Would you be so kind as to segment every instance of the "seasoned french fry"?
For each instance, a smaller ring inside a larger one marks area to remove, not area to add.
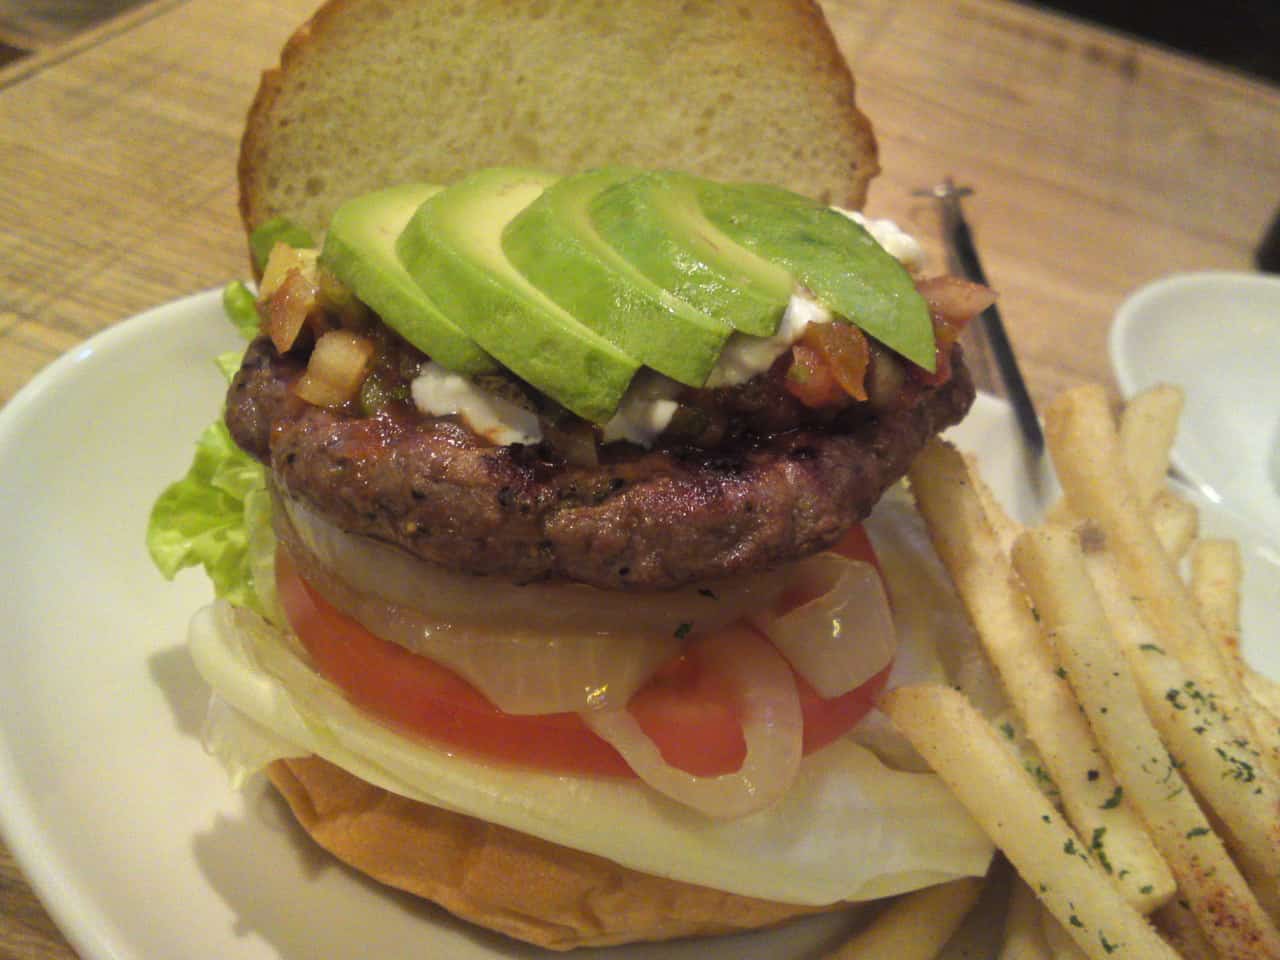
[[[997,960],[1053,960],[1042,930],[1041,916],[1044,911],[1028,886],[1019,878],[1014,878],[1004,929],[1003,948]]]
[[[1077,521],[1065,497],[1059,497],[1047,510],[1043,519],[1044,523],[1063,526],[1073,526]],[[1010,550],[1012,544],[1008,544]]]
[[[1038,751],[1027,735],[1022,719],[1015,710],[1007,709],[992,718],[991,723],[999,732],[1006,745],[1028,773],[1041,791],[1055,806],[1062,807],[1061,794],[1046,767]]]
[[[1087,839],[1103,867],[1114,874],[1126,898],[1145,914],[1172,896],[1175,885],[1172,876],[1131,807],[1124,800],[1117,783],[1036,624],[1033,613],[990,524],[962,457],[951,447],[935,439],[918,458],[909,474],[912,491],[940,558],[949,571],[983,645],[1000,676],[1006,694],[1059,791],[1071,824]]]
[[[1149,716],[1170,752],[1178,758],[1185,778],[1192,784],[1201,800],[1219,819],[1228,848],[1273,921],[1280,917],[1280,785],[1253,740],[1253,731],[1246,714],[1229,715],[1174,657],[1168,654],[1121,584],[1115,557],[1104,548],[1087,553],[1086,566],[1114,637],[1126,657]]]
[[[1088,852],[1087,846],[1043,796],[982,716],[960,692],[938,684],[900,687],[886,695],[881,707],[974,817],[1091,960],[1174,960],[1176,954],[1163,942],[1138,911],[1128,904]]]
[[[977,902],[983,887],[982,878],[965,878],[928,888],[898,898],[867,927],[827,956],[825,960],[933,960],[951,938]]]
[[[1199,528],[1199,512],[1194,505],[1167,489],[1155,495],[1147,506],[1149,521],[1164,551],[1172,560],[1179,560],[1184,557],[1197,536]]]
[[[1202,929],[1223,960],[1280,960],[1280,933],[1262,908],[1199,807],[1150,721],[1124,655],[1112,636],[1073,532],[1060,529],[1043,529],[1027,533],[1015,543],[1014,562],[1038,609],[1041,619],[1103,749],[1126,793],[1142,816],[1175,876]]]
[[[1102,386],[1086,385],[1062,393],[1046,410],[1045,436],[1072,512],[1097,524],[1117,556],[1127,587],[1152,621],[1171,653],[1188,666],[1213,693],[1232,702],[1240,698],[1239,685],[1217,646],[1210,641],[1172,559],[1164,551],[1128,478],[1124,466],[1119,442]]]
[[[1246,687],[1246,695],[1243,702],[1243,708],[1254,737],[1264,766],[1275,780],[1280,780],[1280,713],[1273,712],[1267,705],[1256,698],[1253,694],[1256,682],[1262,676],[1248,669],[1242,676],[1242,681]]]
[[[1241,682],[1245,692],[1244,707],[1264,761],[1273,776],[1280,780],[1280,684],[1243,664],[1241,675]]]
[[[997,499],[982,475],[975,458],[970,455],[963,455],[968,477],[979,500],[988,521],[995,533],[1003,553],[1007,556],[1013,543],[1023,530],[1022,525],[1011,516]]]
[[[1217,956],[1198,925],[1187,903],[1179,898],[1174,898],[1154,914],[1152,918],[1161,934],[1178,952],[1186,960],[1217,960]]]
[[[1247,710],[1242,682],[1233,659],[1210,636],[1201,621],[1192,596],[1146,520],[1121,466],[1118,441],[1101,387],[1088,386],[1066,392],[1051,404],[1046,414],[1046,437],[1066,493],[1076,514],[1089,517],[1102,530],[1129,592],[1161,638],[1161,646],[1186,666],[1206,694],[1211,694],[1220,708],[1231,715],[1248,718],[1249,730],[1266,737]],[[1263,761],[1276,775],[1280,775],[1280,748],[1264,744]]]
[[[1210,637],[1225,654],[1229,661],[1238,671],[1241,667],[1240,654],[1240,589],[1243,576],[1243,566],[1238,544],[1231,540],[1217,539],[1205,539],[1195,542],[1190,551],[1191,591],[1199,617]]]
[[[1242,681],[1250,701],[1270,714],[1273,721],[1280,722],[1280,683],[1248,667],[1242,674]]]
[[[1145,390],[1129,399],[1122,413],[1119,430],[1126,471],[1141,502],[1149,505],[1165,487],[1165,477],[1169,468],[1171,451],[1184,401],[1182,389],[1165,384],[1159,384]]]
[[[1041,918],[1042,932],[1051,957],[1055,960],[1081,960],[1085,955],[1058,921],[1045,910],[1041,910]]]

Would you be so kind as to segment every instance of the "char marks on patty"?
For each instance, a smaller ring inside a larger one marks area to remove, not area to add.
[[[306,405],[291,397],[288,384],[302,371],[302,362],[276,356],[268,340],[253,343],[228,395],[227,422],[236,442],[271,468],[275,484],[285,494],[305,501],[343,529],[396,544],[418,557],[456,570],[525,582],[562,578],[606,588],[663,588],[756,570],[814,553],[835,543],[851,525],[864,518],[887,488],[899,479],[928,438],[962,419],[973,401],[974,387],[957,349],[952,378],[905,408],[888,413],[857,412],[827,425],[799,424],[769,435],[741,434],[717,449],[661,445],[648,452],[622,443],[606,446],[597,467],[568,466],[543,446],[494,447],[451,419],[390,412],[364,418]]]

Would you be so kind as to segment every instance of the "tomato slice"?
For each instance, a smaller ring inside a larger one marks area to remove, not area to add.
[[[300,577],[284,549],[276,555],[279,597],[292,626],[321,674],[340,687],[352,702],[392,726],[436,744],[494,760],[562,772],[620,776],[635,776],[614,748],[591,732],[576,714],[512,715],[499,710],[469,683],[445,667],[375,635],[331,605]],[[628,707],[669,764],[702,777],[737,771],[745,755],[745,744],[730,691],[710,671],[702,669],[696,643],[667,664],[633,697]],[[890,667],[845,695],[823,700],[803,678],[796,677],[804,721],[804,753],[815,751],[847,732],[870,710],[885,685]],[[875,559],[864,532],[857,526],[836,549],[859,559]]]

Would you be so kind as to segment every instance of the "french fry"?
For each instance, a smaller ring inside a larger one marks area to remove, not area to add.
[[[1043,519],[1044,523],[1062,526],[1073,526],[1077,521],[1065,497],[1060,496],[1047,510]],[[1012,543],[1008,546],[1011,550]]]
[[[1050,956],[1055,960],[1081,960],[1085,955],[1058,921],[1045,910],[1040,910],[1042,931]]]
[[[1216,955],[1196,922],[1188,904],[1179,898],[1174,898],[1155,913],[1152,918],[1157,928],[1166,941],[1170,943],[1185,960],[1216,960]]]
[[[1183,390],[1170,385],[1158,384],[1131,397],[1122,412],[1119,431],[1125,466],[1139,500],[1144,504],[1150,504],[1165,488],[1165,479],[1170,463],[1170,455],[1184,402]]]
[[[1204,804],[1217,816],[1227,845],[1257,897],[1274,921],[1280,918],[1280,785],[1253,739],[1252,727],[1246,714],[1229,715],[1183,666],[1160,646],[1159,640],[1125,591],[1116,568],[1116,558],[1104,548],[1087,553],[1085,564],[1113,635],[1128,662],[1148,715],[1170,752],[1177,757],[1184,774]]]
[[[998,730],[1007,747],[1028,773],[1041,791],[1055,806],[1062,807],[1060,792],[1036,748],[1027,735],[1021,717],[1013,709],[1007,709],[991,718],[994,728]]]
[[[896,899],[864,929],[827,956],[825,960],[933,960],[942,950],[977,902],[984,885],[983,879],[970,877],[923,889]]]
[[[1245,692],[1244,703],[1252,729],[1258,741],[1259,749],[1273,776],[1280,778],[1280,684],[1242,663],[1241,682]]]
[[[1044,911],[1028,886],[1019,878],[1015,878],[1011,889],[1009,906],[1006,916],[1002,949],[997,960],[1053,960],[1042,929],[1041,915]]]
[[[995,533],[1003,554],[1008,555],[1014,541],[1023,531],[1022,525],[1011,516],[997,499],[982,475],[975,458],[970,455],[963,455],[966,469],[976,495],[982,505],[984,514]]]
[[[1229,663],[1239,670],[1241,665],[1239,609],[1240,611],[1240,588],[1243,576],[1242,561],[1238,544],[1231,540],[1215,539],[1204,539],[1195,542],[1190,551],[1190,588],[1200,620],[1211,638],[1225,654]]]
[[[1091,960],[1173,960],[1176,956],[1137,910],[1128,903],[1088,852],[1087,846],[1043,796],[980,713],[959,692],[944,686],[930,684],[899,687],[885,696],[881,707],[973,816]]]
[[[1025,595],[990,524],[962,457],[944,442],[934,440],[918,458],[909,473],[911,489],[937,551],[946,566],[1013,707],[1061,795],[1070,822],[1089,842],[1100,863],[1116,878],[1125,897],[1145,914],[1173,895],[1174,879],[1120,790],[1050,650],[1044,642]]]
[[[1100,603],[1092,587],[1077,540],[1071,531],[1047,528],[1024,534],[1014,546],[1014,563],[1032,597],[1079,700],[1127,796],[1132,800],[1173,872],[1202,929],[1223,960],[1280,960],[1280,933],[1263,910],[1192,795],[1148,717],[1126,659],[1111,634]]]
[[[1205,693],[1212,695],[1220,708],[1231,715],[1248,718],[1248,729],[1263,742],[1263,763],[1280,777],[1280,748],[1249,712],[1235,658],[1225,653],[1204,627],[1191,594],[1182,581],[1171,558],[1164,553],[1125,476],[1116,435],[1101,387],[1086,386],[1063,393],[1046,412],[1046,439],[1074,512],[1097,523],[1117,559],[1117,567],[1134,599],[1161,638],[1161,646],[1187,667]]]
[[[1166,554],[1127,475],[1118,438],[1103,389],[1097,384],[1070,389],[1055,399],[1046,410],[1045,429],[1047,443],[1072,512],[1097,524],[1116,554],[1128,589],[1150,618],[1172,654],[1188,666],[1223,702],[1234,702],[1242,696],[1239,685],[1217,646],[1210,641],[1172,559]]]
[[[1196,538],[1199,528],[1199,512],[1194,505],[1167,489],[1155,495],[1147,506],[1149,521],[1166,555],[1176,561],[1184,557]]]
[[[1280,683],[1267,676],[1262,674],[1251,668],[1246,668],[1242,674],[1242,681],[1249,699],[1255,706],[1264,710],[1270,715],[1273,722],[1280,723]]]

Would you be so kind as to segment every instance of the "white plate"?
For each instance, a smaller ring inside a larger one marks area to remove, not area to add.
[[[260,787],[236,794],[198,742],[207,693],[183,648],[187,619],[209,594],[203,576],[192,570],[169,585],[153,570],[142,541],[147,515],[157,493],[186,470],[196,436],[219,412],[223,383],[210,358],[237,343],[213,291],[150,311],[94,338],[46,369],[0,413],[0,536],[10,561],[0,584],[4,642],[0,650],[0,827],[31,882],[74,947],[85,960],[328,958],[435,956],[459,960],[551,956],[459,924],[435,908],[367,881],[312,848],[271,793]],[[815,957],[840,937],[849,919],[839,916],[804,921],[770,933],[703,942],[578,953],[617,960]],[[956,439],[980,456],[993,487],[1026,519],[1037,510],[1036,496],[1025,481],[1010,410],[998,401],[982,396]],[[1278,673],[1274,592],[1251,642],[1271,641],[1269,670]]]
[[[1177,383],[1186,390],[1186,406],[1172,458],[1179,470],[1205,494],[1268,529],[1280,545],[1280,373],[1276,366],[1280,351],[1280,277],[1246,273],[1205,272],[1171,276],[1140,289],[1119,308],[1110,335],[1111,357],[1121,389],[1128,396],[1158,382]]]

